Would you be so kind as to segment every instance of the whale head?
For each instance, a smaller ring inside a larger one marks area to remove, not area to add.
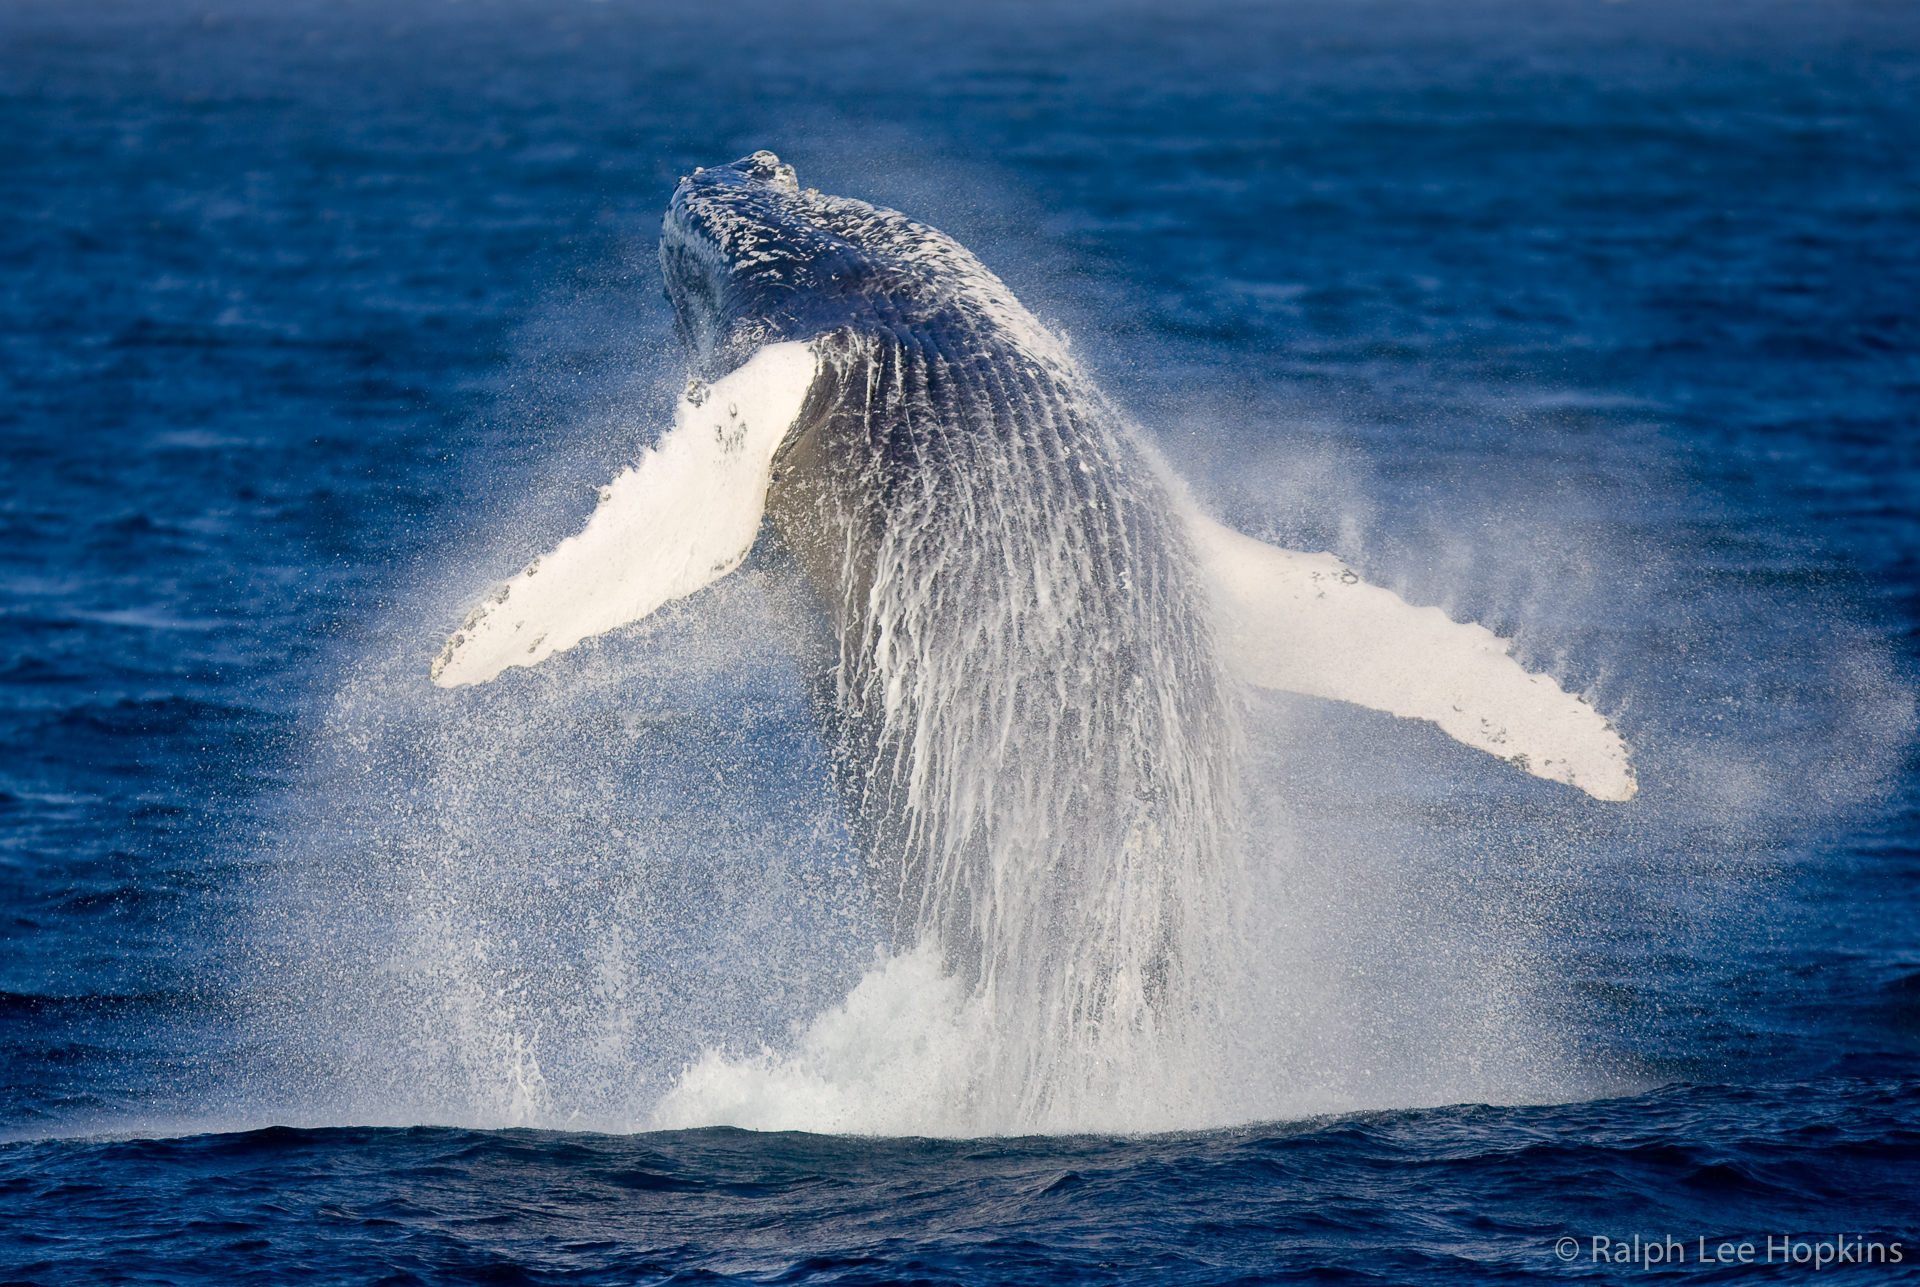
[[[856,247],[823,225],[821,206],[832,200],[800,191],[794,170],[769,151],[760,151],[730,164],[699,169],[679,183],[663,222],[660,253],[667,295],[674,307],[677,329],[698,375],[712,381],[741,366],[763,344],[789,338],[824,312],[822,294],[831,297],[838,282],[849,282],[861,266]]]
[[[764,149],[729,164],[702,168],[680,181],[663,221],[660,254],[666,292],[696,375],[709,382],[739,368],[765,343],[807,341],[845,327],[898,332],[931,326],[957,312],[992,315],[1029,347],[1051,351],[1054,346],[1001,282],[953,239],[892,209],[802,188],[792,167]]]

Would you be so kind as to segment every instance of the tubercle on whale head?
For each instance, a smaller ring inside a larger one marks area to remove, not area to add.
[[[747,175],[789,192],[797,192],[799,187],[794,167],[781,161],[773,152],[762,149],[733,164]]]

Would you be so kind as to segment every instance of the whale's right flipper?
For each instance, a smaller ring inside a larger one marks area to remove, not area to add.
[[[1631,800],[1637,788],[1627,746],[1604,717],[1544,675],[1530,674],[1507,654],[1508,645],[1481,625],[1454,623],[1437,607],[1413,607],[1383,588],[1368,585],[1334,556],[1283,551],[1196,515],[1191,515],[1189,528],[1208,577],[1225,656],[1251,684],[1341,700],[1404,717],[1431,720],[1456,739],[1502,758],[1535,775],[1572,785],[1603,801]]]
[[[766,345],[745,365],[708,387],[691,387],[678,408],[675,427],[637,465],[613,479],[585,530],[568,539],[489,595],[447,642],[431,669],[433,683],[446,688],[489,681],[511,666],[531,666],[583,640],[641,619],[668,601],[691,594],[732,571],[752,548],[764,515],[774,454],[800,414],[817,373],[819,360],[810,345],[790,342]]]

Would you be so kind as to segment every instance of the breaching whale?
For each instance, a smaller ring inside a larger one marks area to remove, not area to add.
[[[765,151],[684,178],[663,221],[660,263],[693,371],[671,432],[605,489],[587,527],[484,596],[430,667],[440,687],[482,683],[640,618],[739,567],[768,520],[818,595],[840,645],[820,702],[849,812],[901,944],[933,938],[987,996],[1016,976],[1044,977],[1035,1024],[1125,1026],[1163,1006],[1186,929],[1219,913],[1207,872],[1227,847],[1236,778],[1235,684],[1287,689],[1433,722],[1457,739],[1602,800],[1629,800],[1636,789],[1627,747],[1604,716],[1546,676],[1526,672],[1492,633],[1368,584],[1331,554],[1278,550],[1201,515],[1059,343],[964,247],[896,211],[799,187],[793,169]]]

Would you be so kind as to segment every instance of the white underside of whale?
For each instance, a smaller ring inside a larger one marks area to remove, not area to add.
[[[796,419],[817,371],[817,357],[804,343],[782,343],[764,347],[749,362],[723,379],[679,399],[674,428],[601,492],[601,503],[583,531],[542,556],[475,607],[431,667],[434,683],[447,688],[489,681],[510,667],[530,666],[595,636],[642,619],[669,601],[691,595],[738,566],[752,548],[763,518],[775,450]]]
[[[1453,738],[1509,761],[1530,774],[1578,787],[1600,800],[1631,800],[1637,787],[1626,746],[1607,719],[1545,674],[1529,673],[1509,655],[1510,644],[1479,623],[1454,623],[1439,607],[1410,605],[1389,590],[1368,584],[1332,554],[1295,552],[1264,544],[1196,514],[1188,522],[1209,585],[1219,637],[1233,671],[1254,685],[1339,700],[1403,717],[1432,721]]]
[[[1627,747],[1607,719],[1546,675],[1529,673],[1507,653],[1509,645],[1479,624],[1453,622],[1438,607],[1416,607],[1363,580],[1333,555],[1280,550],[1190,512],[1188,524],[1204,573],[1225,658],[1242,679],[1253,685],[1309,694],[1434,723],[1458,741],[1493,754],[1532,774],[1576,787],[1601,800],[1630,800],[1637,789]],[[433,682],[447,688],[490,681],[512,666],[531,666],[584,640],[642,619],[667,602],[692,594],[736,568],[752,548],[762,523],[776,450],[798,417],[819,367],[810,346],[790,341],[766,346],[737,371],[680,399],[674,428],[633,467],[612,480],[585,529],[541,557],[475,607],[432,665]]]

